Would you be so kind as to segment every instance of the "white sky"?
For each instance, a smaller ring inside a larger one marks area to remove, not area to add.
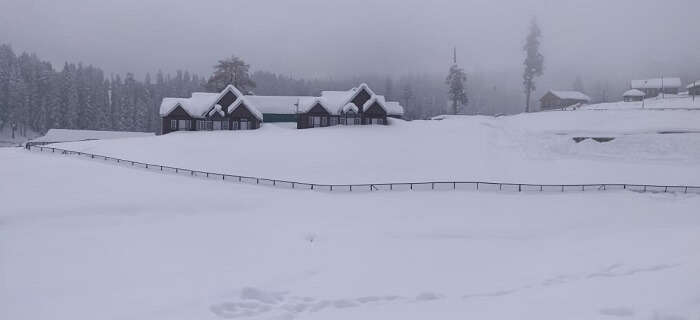
[[[617,72],[640,77],[690,68],[700,73],[700,13],[696,1],[686,0],[655,1],[601,0],[436,0],[426,1],[404,0],[297,0],[293,1],[249,0],[131,0],[109,1],[81,0],[0,0],[0,42],[8,42],[18,51],[31,51],[59,66],[66,60],[96,65],[110,72],[143,74],[147,71],[187,69],[207,76],[216,60],[234,54],[242,57],[255,68],[298,76],[355,75],[365,73],[445,72],[449,64],[452,46],[458,46],[460,64],[470,71],[507,71],[520,69],[522,58],[521,48],[530,17],[537,16],[544,34],[543,43],[547,74],[587,74]]]

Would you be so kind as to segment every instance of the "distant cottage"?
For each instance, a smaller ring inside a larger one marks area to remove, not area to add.
[[[645,98],[652,98],[657,96],[660,94],[678,94],[681,87],[681,82],[680,78],[674,78],[676,77],[668,78],[660,78],[641,80],[631,80],[631,89],[636,89],[641,91],[645,93]]]
[[[630,89],[623,94],[623,101],[626,102],[642,101],[645,97],[645,93],[644,92],[637,89]]]
[[[540,99],[541,105],[541,110],[548,110],[565,108],[579,104],[586,104],[590,102],[590,98],[586,95],[580,92],[576,91],[560,91],[550,90]]]
[[[301,96],[265,96],[243,95],[235,86],[229,85],[221,93],[208,93],[196,92],[189,98],[164,98],[160,108],[160,115],[162,119],[162,134],[178,131],[248,130],[258,129],[263,122],[296,122],[299,129],[340,125],[388,125],[387,118],[402,118],[404,111],[402,106],[397,102],[386,101],[385,96],[377,95],[364,83],[357,87],[346,91],[323,91],[319,97]]]
[[[700,80],[698,80],[690,84],[686,87],[689,95],[694,96],[700,95]]]

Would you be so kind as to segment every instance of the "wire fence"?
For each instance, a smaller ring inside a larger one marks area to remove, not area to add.
[[[627,190],[637,192],[668,193],[691,193],[700,194],[700,186],[671,185],[629,184],[616,183],[594,184],[539,184],[472,181],[439,181],[384,183],[358,184],[321,184],[247,176],[210,172],[142,162],[95,154],[37,145],[26,145],[25,149],[64,155],[72,155],[89,159],[107,161],[120,165],[160,172],[177,174],[208,179],[214,179],[224,181],[268,186],[280,188],[338,192],[409,191],[432,190],[465,190],[503,192],[571,192],[600,191]]]

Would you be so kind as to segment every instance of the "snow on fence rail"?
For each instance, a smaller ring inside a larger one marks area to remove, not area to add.
[[[673,193],[700,193],[700,186],[670,185],[630,184],[609,183],[603,184],[566,184],[562,185],[550,184],[511,183],[495,182],[469,181],[438,181],[387,183],[357,184],[320,184],[274,179],[218,173],[147,163],[88,153],[38,145],[25,145],[26,150],[37,150],[44,152],[81,156],[92,159],[100,159],[130,166],[168,173],[184,174],[196,177],[204,177],[209,179],[270,186],[282,188],[327,191],[335,192],[340,191],[352,192],[357,191],[390,191],[413,190],[463,190],[515,192],[572,192],[620,190],[628,190],[638,192]]]

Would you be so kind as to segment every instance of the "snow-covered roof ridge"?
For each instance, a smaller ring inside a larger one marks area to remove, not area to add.
[[[623,97],[641,97],[645,96],[645,94],[644,92],[637,89],[631,89],[623,93]]]
[[[362,109],[364,113],[366,111],[375,103],[377,103],[384,111],[388,113],[388,111],[383,100],[380,96],[375,95],[371,95],[373,96],[364,104]]]
[[[677,77],[664,77],[662,78],[657,78],[637,80],[631,80],[631,89],[652,89],[671,88],[681,88],[681,79]]]
[[[214,103],[218,101],[217,97],[220,93],[193,92],[190,98],[163,98],[160,108],[160,115],[165,116],[169,114],[179,106],[189,115],[192,117],[197,118],[203,117],[208,112],[209,112]]]
[[[225,116],[225,111],[224,113],[223,108],[220,104],[216,104],[212,110],[208,113],[208,116],[212,116],[213,114],[218,113],[221,117]]]
[[[359,108],[353,103],[351,102],[342,107],[341,112],[342,113],[347,113],[353,111],[351,112],[357,113],[359,112]]]
[[[244,104],[245,106],[258,120],[263,121],[263,115],[260,111],[255,105],[251,103],[247,97],[243,96],[239,96],[239,97],[229,108],[229,114],[233,113],[237,108]]]
[[[338,110],[333,110],[329,105],[325,98],[321,97],[311,97],[301,100],[299,108],[300,112],[304,113],[308,112],[317,105],[319,105],[323,108],[330,114],[336,114]]]
[[[588,102],[592,99],[586,95],[580,92],[576,91],[571,91],[553,90],[548,91],[560,99],[564,99],[579,100]]]

